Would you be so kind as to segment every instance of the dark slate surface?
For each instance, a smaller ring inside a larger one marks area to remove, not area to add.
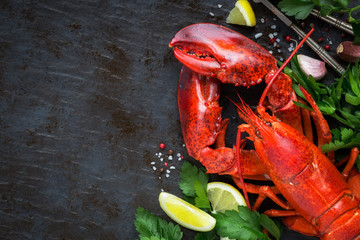
[[[230,26],[224,22],[234,3],[230,1],[150,1],[13,1],[5,0],[0,2],[0,182],[0,234],[2,239],[134,239],[138,237],[134,224],[135,211],[138,206],[143,206],[157,215],[168,219],[159,207],[158,198],[161,189],[182,196],[178,186],[180,166],[185,159],[194,162],[185,152],[178,117],[176,95],[178,78],[181,66],[173,56],[168,44],[174,34],[183,27],[192,23],[205,22],[218,23],[232,28],[253,39],[257,32],[265,33],[256,42],[273,52],[278,59],[287,57],[289,44],[283,40],[286,35],[296,36],[292,32],[263,7],[253,4],[259,24],[254,28]],[[325,36],[325,42],[333,41],[332,55],[340,39],[341,32],[330,27],[330,32],[325,35],[324,29],[327,25],[310,18],[306,22],[308,32],[310,21],[317,27],[314,37]],[[163,173],[160,180],[160,169],[163,165],[155,154],[161,152],[166,155],[169,149],[184,155],[183,161],[164,159],[177,169],[172,169],[168,179]],[[268,44],[268,34],[277,31],[281,40],[281,53]],[[256,89],[239,89],[248,103],[256,104]],[[282,239],[310,239],[286,229]],[[223,100],[225,116],[235,117],[235,109]],[[233,120],[227,139],[230,146],[234,138],[234,129],[240,120]],[[183,228],[184,239],[193,239],[194,233]],[[235,94],[233,88],[225,86],[222,93]],[[334,74],[331,70],[325,82],[332,82]],[[166,143],[166,149],[161,151],[159,147],[160,142]],[[316,56],[304,46],[303,51]],[[157,169],[153,170],[151,162],[155,162]],[[269,20],[262,24],[260,18]],[[276,25],[276,30],[271,29],[271,25]],[[225,176],[222,181],[230,181]]]

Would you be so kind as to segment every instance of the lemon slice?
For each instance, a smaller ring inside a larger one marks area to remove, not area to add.
[[[234,8],[230,11],[229,15],[226,20],[226,23],[230,24],[234,24],[252,27],[256,25],[256,20],[254,12],[250,4],[247,0],[238,0],[236,3]]]
[[[240,192],[235,188],[229,184],[221,182],[212,182],[207,184],[207,195],[212,207],[213,213],[219,212],[223,212],[226,210],[238,210],[238,206],[241,205],[246,206],[246,202],[244,198]]]
[[[160,192],[159,199],[160,205],[163,210],[169,217],[182,226],[195,231],[205,232],[211,230],[215,227],[216,221],[213,217],[200,209],[189,203],[172,194],[165,192]]]

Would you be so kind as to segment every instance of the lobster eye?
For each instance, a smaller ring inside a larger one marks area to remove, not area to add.
[[[266,122],[265,124],[270,127],[273,125],[269,122]]]
[[[260,138],[261,136],[261,134],[259,130],[256,130],[255,132],[256,136]]]

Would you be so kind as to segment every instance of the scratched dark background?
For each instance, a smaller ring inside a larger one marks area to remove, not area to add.
[[[253,28],[226,25],[225,20],[235,1],[150,0],[145,1],[25,1],[0,0],[0,149],[0,239],[134,239],[138,237],[134,224],[136,207],[141,206],[157,215],[169,220],[159,207],[158,194],[163,190],[181,196],[178,186],[180,168],[184,160],[195,161],[187,156],[182,139],[176,100],[177,82],[181,66],[173,56],[168,44],[174,34],[183,27],[192,23],[205,22],[216,23],[230,27],[253,39],[256,33],[264,33],[256,42],[273,52],[278,59],[287,57],[289,44],[283,40],[286,35],[296,36],[267,10],[252,3],[259,23]],[[310,22],[315,23],[316,31],[313,37],[325,36],[325,43],[332,42],[331,52],[334,56],[336,46],[342,40],[340,31],[330,27],[330,32],[325,33],[324,28],[329,26],[309,17],[304,30],[308,31]],[[232,144],[234,128],[240,121],[235,119],[235,110],[223,100],[225,115],[232,119],[230,132],[227,137],[228,144]],[[239,89],[248,103],[255,104],[260,93],[255,89]],[[276,31],[279,35],[281,52],[268,44],[268,34]],[[284,229],[283,239],[311,239]],[[159,173],[165,162],[174,167],[168,176]],[[194,233],[183,228],[184,239],[193,239]],[[330,68],[326,82],[333,81],[334,73]],[[174,151],[174,160],[168,160],[167,154],[170,149]],[[161,152],[167,157],[162,163],[156,155]],[[225,86],[223,92],[234,93],[233,87]],[[316,56],[305,46],[301,51]],[[160,150],[158,145],[163,141],[167,149]],[[179,162],[176,153],[182,154],[185,158]],[[222,177],[223,182],[230,179]]]

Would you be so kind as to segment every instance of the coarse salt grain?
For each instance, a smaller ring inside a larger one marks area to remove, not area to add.
[[[257,39],[259,38],[264,34],[260,33],[257,33],[257,35],[256,33],[254,37]]]
[[[181,153],[177,153],[176,155],[177,157],[181,157]]]
[[[179,156],[178,161],[181,161],[183,159],[180,157]]]
[[[170,170],[166,170],[167,173],[170,173]]]
[[[289,47],[288,50],[290,52],[294,50],[292,47]]]
[[[157,169],[154,165],[153,168],[154,171]]]
[[[273,51],[271,50],[268,51],[270,52],[268,53],[273,54]]]
[[[157,177],[160,179],[161,179],[161,176]]]
[[[270,37],[268,38],[272,38],[270,39],[274,38],[274,36],[271,32],[268,36]]]
[[[162,153],[160,152],[159,151],[158,156],[162,156]]]
[[[186,147],[186,145],[184,144],[181,146]]]
[[[281,49],[278,49],[277,52],[280,53],[281,53]]]
[[[281,57],[280,60],[281,61],[285,60]]]
[[[330,46],[332,43],[332,41],[329,41]]]
[[[261,23],[265,23],[265,19],[263,18],[260,19]]]
[[[212,16],[216,15],[214,13],[210,12],[208,13]]]
[[[164,192],[164,189],[161,188],[161,192]]]
[[[153,165],[155,164],[155,163],[154,161],[149,164]]]
[[[272,25],[271,28],[272,29],[276,29],[276,25]]]
[[[161,163],[163,160],[163,158],[160,158]]]
[[[169,176],[169,174],[164,175],[168,178]]]
[[[218,8],[222,8],[223,5],[219,4],[218,3]]]
[[[169,155],[171,156],[168,156],[168,160],[173,160],[173,156]]]
[[[281,41],[278,37],[276,40],[276,42],[280,42]]]
[[[274,32],[273,35],[276,36],[279,34],[276,32]]]
[[[277,42],[276,41],[273,45],[275,48],[277,46]]]
[[[170,169],[175,169],[175,166],[170,166]]]

